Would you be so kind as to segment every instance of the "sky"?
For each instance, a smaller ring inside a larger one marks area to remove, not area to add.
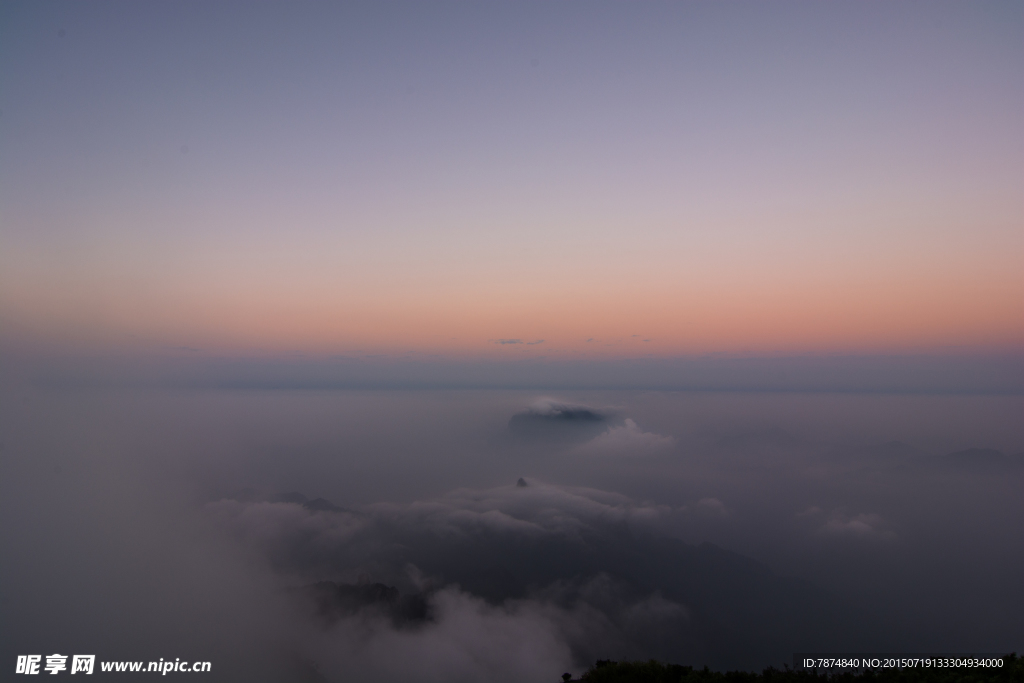
[[[1024,335],[1021,273],[1024,158],[1024,12],[1017,3],[658,3],[246,3],[7,3],[0,10],[0,333],[7,351],[158,356],[181,352],[216,357],[359,356],[574,360],[707,355],[1019,354]]]
[[[101,661],[211,661],[218,682],[539,683],[580,675],[598,660],[650,660],[747,672],[791,663],[794,652],[1024,653],[1024,270],[1024,5],[1018,2],[80,2],[0,2],[0,549],[0,670],[28,654],[94,654]]]

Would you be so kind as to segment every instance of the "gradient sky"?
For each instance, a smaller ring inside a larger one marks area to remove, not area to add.
[[[1020,349],[1024,340],[1024,4],[1006,3],[205,3],[6,2],[0,5],[0,340],[9,347],[154,351],[187,347],[210,353],[427,354],[467,357],[623,357],[704,353],[885,353],[945,349]]]

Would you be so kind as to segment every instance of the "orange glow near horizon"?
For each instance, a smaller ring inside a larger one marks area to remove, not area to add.
[[[7,298],[9,339],[59,340],[85,346],[163,349],[183,346],[210,353],[299,352],[315,354],[398,355],[409,353],[480,357],[604,357],[665,356],[710,353],[864,353],[911,351],[944,347],[1015,348],[1024,340],[1020,298],[1012,278],[983,280],[969,270],[956,278],[856,278],[849,277],[737,279],[681,277],[669,272],[643,274],[632,286],[602,287],[600,277],[571,283],[547,280],[510,286],[483,281],[452,282],[449,286],[394,281],[389,289],[371,281],[362,292],[351,282],[306,281],[305,286],[256,278],[219,286],[210,280],[187,287],[125,287],[115,278],[101,286],[48,288],[44,283],[19,300]]]

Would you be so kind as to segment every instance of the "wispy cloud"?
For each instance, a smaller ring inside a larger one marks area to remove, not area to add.
[[[855,515],[847,515],[836,511],[820,529],[820,533],[827,535],[861,538],[874,538],[879,539],[892,538],[896,535],[888,528],[882,516],[874,513],[862,513]]]
[[[546,341],[543,339],[539,339],[532,341],[525,341],[519,338],[505,338],[501,339],[492,340],[494,344],[501,345],[535,345],[542,344]]]
[[[622,425],[612,427],[580,447],[582,451],[597,453],[632,455],[642,455],[662,452],[670,448],[674,443],[674,439],[670,436],[665,436],[650,432],[645,432],[638,426],[634,420],[627,418]]]

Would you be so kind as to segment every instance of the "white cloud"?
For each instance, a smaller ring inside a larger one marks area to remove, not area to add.
[[[671,447],[674,443],[674,439],[670,436],[665,436],[650,432],[643,432],[633,420],[627,418],[621,426],[614,426],[580,447],[581,451],[599,454],[643,455],[663,452]]]
[[[243,503],[233,500],[221,500],[207,505],[207,510],[214,519],[243,539],[260,544],[269,545],[284,542],[294,542],[299,539],[326,547],[348,541],[367,525],[367,521],[354,513],[344,511],[332,512],[315,512],[295,503],[267,502]]]
[[[269,550],[299,552],[304,557],[328,554],[386,529],[432,534],[440,538],[484,534],[510,534],[530,536],[556,535],[574,537],[585,530],[621,523],[646,527],[656,523],[672,511],[670,507],[636,502],[621,494],[583,487],[562,487],[530,479],[527,486],[510,485],[488,489],[458,489],[438,498],[410,503],[378,503],[352,511],[314,511],[293,503],[269,502],[243,503],[233,500],[221,500],[207,505],[207,511],[219,525],[247,543]]]
[[[727,508],[721,501],[716,498],[710,497],[705,497],[698,501],[694,506],[694,510],[702,515],[714,517],[726,517],[729,513]]]
[[[534,588],[527,595],[492,604],[438,574],[430,577],[408,563],[404,570],[428,603],[428,619],[398,626],[383,612],[370,609],[344,615],[330,623],[300,621],[302,660],[331,680],[451,682],[544,680],[564,671],[580,672],[590,660],[577,655],[622,647],[639,633],[676,627],[690,618],[686,607],[657,593],[636,592],[603,573],[578,584],[573,578]],[[499,553],[504,541],[536,537],[574,545],[597,535],[616,533],[624,526],[648,528],[673,510],[667,507],[635,502],[622,494],[581,487],[563,487],[529,479],[526,486],[510,485],[488,489],[459,489],[441,497],[410,503],[378,503],[351,511],[311,510],[295,503],[219,501],[206,506],[207,513],[223,528],[267,555],[292,585],[325,579],[350,582],[358,571],[386,570],[389,563],[406,561],[400,549],[409,542],[450,549],[478,537],[499,541],[487,546]]]
[[[580,670],[574,663],[561,623],[568,617],[554,606],[527,600],[513,601],[495,607],[454,587],[448,587],[433,594],[430,599],[435,619],[424,629],[394,629],[384,621],[370,622],[356,618],[342,620],[333,628],[317,635],[311,653],[319,671],[339,680],[398,681],[453,683],[489,680],[512,682],[550,679],[553,671]]]

